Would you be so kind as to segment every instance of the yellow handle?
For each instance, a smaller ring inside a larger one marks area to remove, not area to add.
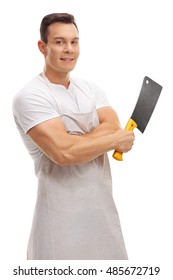
[[[126,125],[125,130],[129,131],[133,131],[137,126],[136,122],[132,119],[129,119],[129,120]],[[121,161],[123,160],[123,156],[122,158],[123,153],[115,151],[114,152],[112,156],[114,159]]]

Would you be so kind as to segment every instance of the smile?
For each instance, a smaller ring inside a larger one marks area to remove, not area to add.
[[[75,59],[71,58],[60,58],[60,60],[67,61],[73,61]]]

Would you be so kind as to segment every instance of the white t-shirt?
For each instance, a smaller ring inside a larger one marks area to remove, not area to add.
[[[51,87],[53,88],[53,93],[49,88],[44,78],[40,75],[38,75],[29,82],[20,92],[15,95],[13,102],[13,112],[15,121],[24,143],[30,154],[35,161],[42,153],[39,148],[35,145],[27,134],[26,134],[28,130],[42,122],[49,120],[53,118],[60,117],[62,113],[70,112],[75,113],[85,113],[90,112],[94,105],[95,109],[96,109],[110,105],[105,95],[104,91],[99,88],[96,84],[79,79],[71,79],[68,89],[61,85],[51,83]]]

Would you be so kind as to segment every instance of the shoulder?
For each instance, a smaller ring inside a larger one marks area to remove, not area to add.
[[[21,106],[25,106],[31,102],[31,100],[33,104],[34,100],[36,102],[40,101],[44,99],[48,99],[48,94],[44,94],[47,93],[47,87],[43,79],[40,75],[39,75],[35,77],[24,86],[20,91],[16,93],[13,99],[12,105],[13,107],[13,111],[14,111]]]
[[[35,77],[26,84],[20,91],[15,94],[14,98],[15,99],[13,100],[18,99],[24,95],[25,96],[29,95],[27,94],[32,94],[33,92],[35,93],[37,92],[38,94],[43,91],[45,90],[46,86],[43,79],[42,79],[40,75],[39,75]]]
[[[57,109],[56,104],[49,91],[46,84],[45,84],[43,79],[42,79],[38,76],[30,81],[27,85],[16,94],[13,100],[12,109],[14,118],[16,123],[25,133],[32,127],[39,123],[43,122],[52,118],[59,117],[59,113]]]

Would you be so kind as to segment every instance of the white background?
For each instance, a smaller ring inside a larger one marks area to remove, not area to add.
[[[0,6],[1,40],[0,48],[1,60],[1,101],[0,105],[1,127],[1,184],[0,207],[1,223],[0,254],[7,269],[9,264],[24,262],[26,258],[26,248],[31,225],[37,190],[37,182],[34,172],[33,164],[21,140],[14,123],[12,114],[11,105],[13,97],[29,80],[42,71],[43,67],[43,58],[37,47],[37,42],[39,38],[39,27],[42,17],[53,12],[66,12],[74,14],[80,31],[81,57],[72,75],[96,82],[105,90],[113,108],[117,111],[123,126],[125,125],[132,112],[141,88],[143,78],[146,74],[164,87],[161,96],[148,126],[144,134],[135,129],[136,140],[132,151],[124,156],[124,162],[117,162],[110,156],[110,160],[114,186],[114,197],[119,213],[130,262],[142,265],[148,263],[155,265],[165,266],[172,259],[173,241],[172,164],[173,153],[172,144],[172,127],[173,113],[171,96],[173,92],[173,21],[171,1],[167,0],[109,0],[105,1],[95,0],[80,1],[76,0],[25,1],[21,0],[11,1],[7,0]]]

